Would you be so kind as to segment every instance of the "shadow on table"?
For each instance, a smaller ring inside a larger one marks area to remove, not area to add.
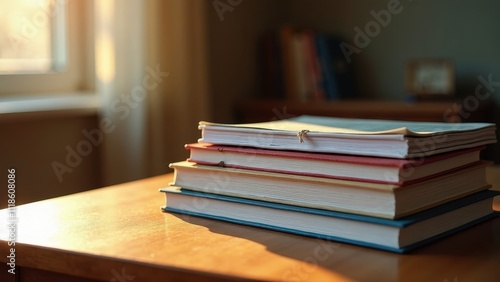
[[[500,269],[498,265],[500,258],[500,217],[492,219],[429,244],[407,254],[399,254],[342,243],[258,228],[197,217],[177,214],[171,214],[188,223],[206,227],[212,232],[229,236],[247,239],[265,246],[267,250],[276,254],[297,260],[297,264],[284,274],[285,280],[292,280],[299,281],[306,280],[318,267],[357,281],[362,280],[366,281],[367,277],[379,277],[383,273],[385,281],[427,280],[431,278],[435,281],[453,281],[462,277],[466,277],[472,272],[497,273],[496,277],[500,277]]]

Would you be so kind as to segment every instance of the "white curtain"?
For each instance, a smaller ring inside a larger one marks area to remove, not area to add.
[[[210,119],[210,113],[207,64],[207,24],[206,15],[208,2],[192,0],[124,0],[116,1],[100,0],[95,3],[97,11],[96,50],[97,89],[103,100],[100,122],[104,138],[101,148],[102,170],[102,185],[108,185],[133,180],[168,172],[168,163],[186,158],[188,153],[183,147],[184,143],[195,142],[199,136],[197,121]]]

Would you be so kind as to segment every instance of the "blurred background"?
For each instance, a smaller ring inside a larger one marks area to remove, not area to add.
[[[354,116],[359,109],[365,112],[377,107],[377,117],[394,108],[411,113],[415,107],[425,116],[431,110],[438,113],[428,119],[446,121],[447,112],[451,107],[461,122],[475,120],[497,122],[500,102],[500,37],[498,33],[500,2],[492,0],[470,1],[410,1],[378,0],[374,1],[300,0],[120,0],[79,1],[73,0],[0,0],[0,151],[1,183],[7,183],[7,168],[16,168],[16,198],[19,204],[171,172],[168,163],[187,158],[188,153],[183,146],[199,139],[198,121],[240,122],[249,120],[247,112],[264,121],[290,114],[314,113],[319,109],[335,117],[337,107],[348,108]],[[295,101],[293,97],[267,94],[270,62],[275,57],[283,58],[283,36],[286,30],[294,34],[306,30],[317,36],[337,37],[344,46],[340,51],[357,89],[352,96]],[[453,62],[451,92],[433,97],[421,97],[408,91],[408,60],[446,59]],[[495,146],[487,150],[488,158],[497,162],[499,153]],[[403,112],[394,114],[394,118],[403,118]],[[6,200],[1,200],[0,207],[6,207]]]

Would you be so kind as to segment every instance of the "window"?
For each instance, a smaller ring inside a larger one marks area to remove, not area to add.
[[[0,0],[0,97],[33,97],[75,94],[92,91],[94,78],[93,42],[92,1],[64,0]]]
[[[0,73],[20,73],[39,72],[43,73],[63,68],[66,60],[64,44],[65,42],[64,34],[65,28],[65,11],[64,6],[54,1],[49,0],[35,1],[16,1],[0,0]]]

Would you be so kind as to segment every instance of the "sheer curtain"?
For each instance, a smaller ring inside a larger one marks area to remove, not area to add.
[[[108,185],[137,179],[168,172],[168,162],[186,159],[187,153],[182,146],[186,143],[195,142],[199,136],[197,121],[211,119],[207,64],[207,1],[187,0],[136,0],[116,1],[98,0],[96,4],[96,56],[97,90],[103,101],[99,127],[104,137],[101,147],[102,173],[102,185]]]

